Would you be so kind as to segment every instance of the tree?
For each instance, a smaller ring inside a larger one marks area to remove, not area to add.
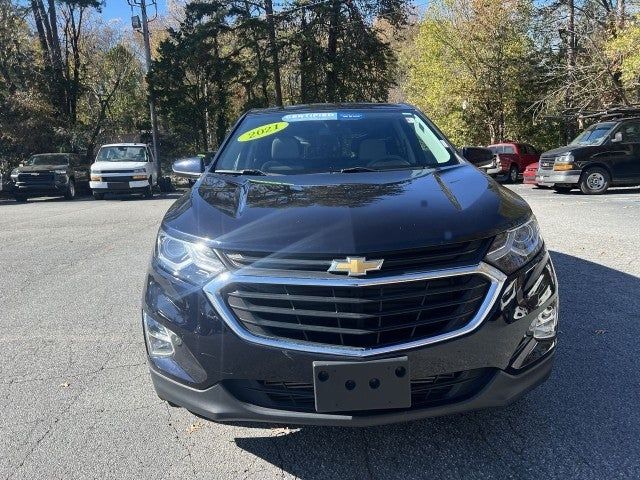
[[[451,0],[431,3],[413,45],[404,52],[404,63],[408,70],[406,89],[408,98],[426,110],[456,143],[488,144],[510,138],[525,139],[522,124],[522,113],[528,111],[529,123],[533,122],[534,113],[530,109],[541,87],[537,83],[539,64],[529,30],[532,11],[532,2],[517,0],[501,1],[497,0]]]

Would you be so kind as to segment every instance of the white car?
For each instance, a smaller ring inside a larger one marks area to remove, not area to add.
[[[157,165],[151,150],[146,144],[136,143],[103,144],[98,152],[95,161],[91,167],[90,187],[96,199],[103,199],[106,193],[122,193],[141,194],[148,198],[152,197],[154,188],[158,182]]]

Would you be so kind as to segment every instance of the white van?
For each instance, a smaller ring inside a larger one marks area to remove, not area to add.
[[[151,150],[146,144],[136,143],[103,144],[98,152],[95,161],[91,167],[91,176],[90,187],[96,199],[103,199],[106,193],[120,193],[141,194],[150,199],[153,194],[153,189],[157,184],[158,180],[157,171],[157,164]]]

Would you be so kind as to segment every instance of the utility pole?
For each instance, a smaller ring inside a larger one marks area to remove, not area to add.
[[[138,31],[142,30],[142,34],[144,42],[145,57],[146,63],[146,73],[149,74],[151,67],[151,60],[150,37],[148,25],[149,21],[147,13],[147,5],[146,0],[127,0],[133,11],[134,6],[140,8],[141,18],[132,15],[132,25],[134,30]],[[154,94],[147,75],[147,81],[149,96],[149,102],[150,116],[152,131],[152,141],[153,153],[156,161],[159,183],[162,176],[161,163],[157,148],[158,140],[157,118],[155,108],[155,101]],[[150,4],[155,8],[157,13],[157,7],[156,0],[150,0]]]

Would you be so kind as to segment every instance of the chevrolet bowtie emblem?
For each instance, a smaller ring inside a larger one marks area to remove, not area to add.
[[[328,272],[336,273],[343,272],[348,273],[348,276],[364,276],[370,271],[376,271],[380,270],[384,261],[383,259],[375,260],[368,260],[363,257],[348,257],[345,259],[337,260],[333,260]]]

